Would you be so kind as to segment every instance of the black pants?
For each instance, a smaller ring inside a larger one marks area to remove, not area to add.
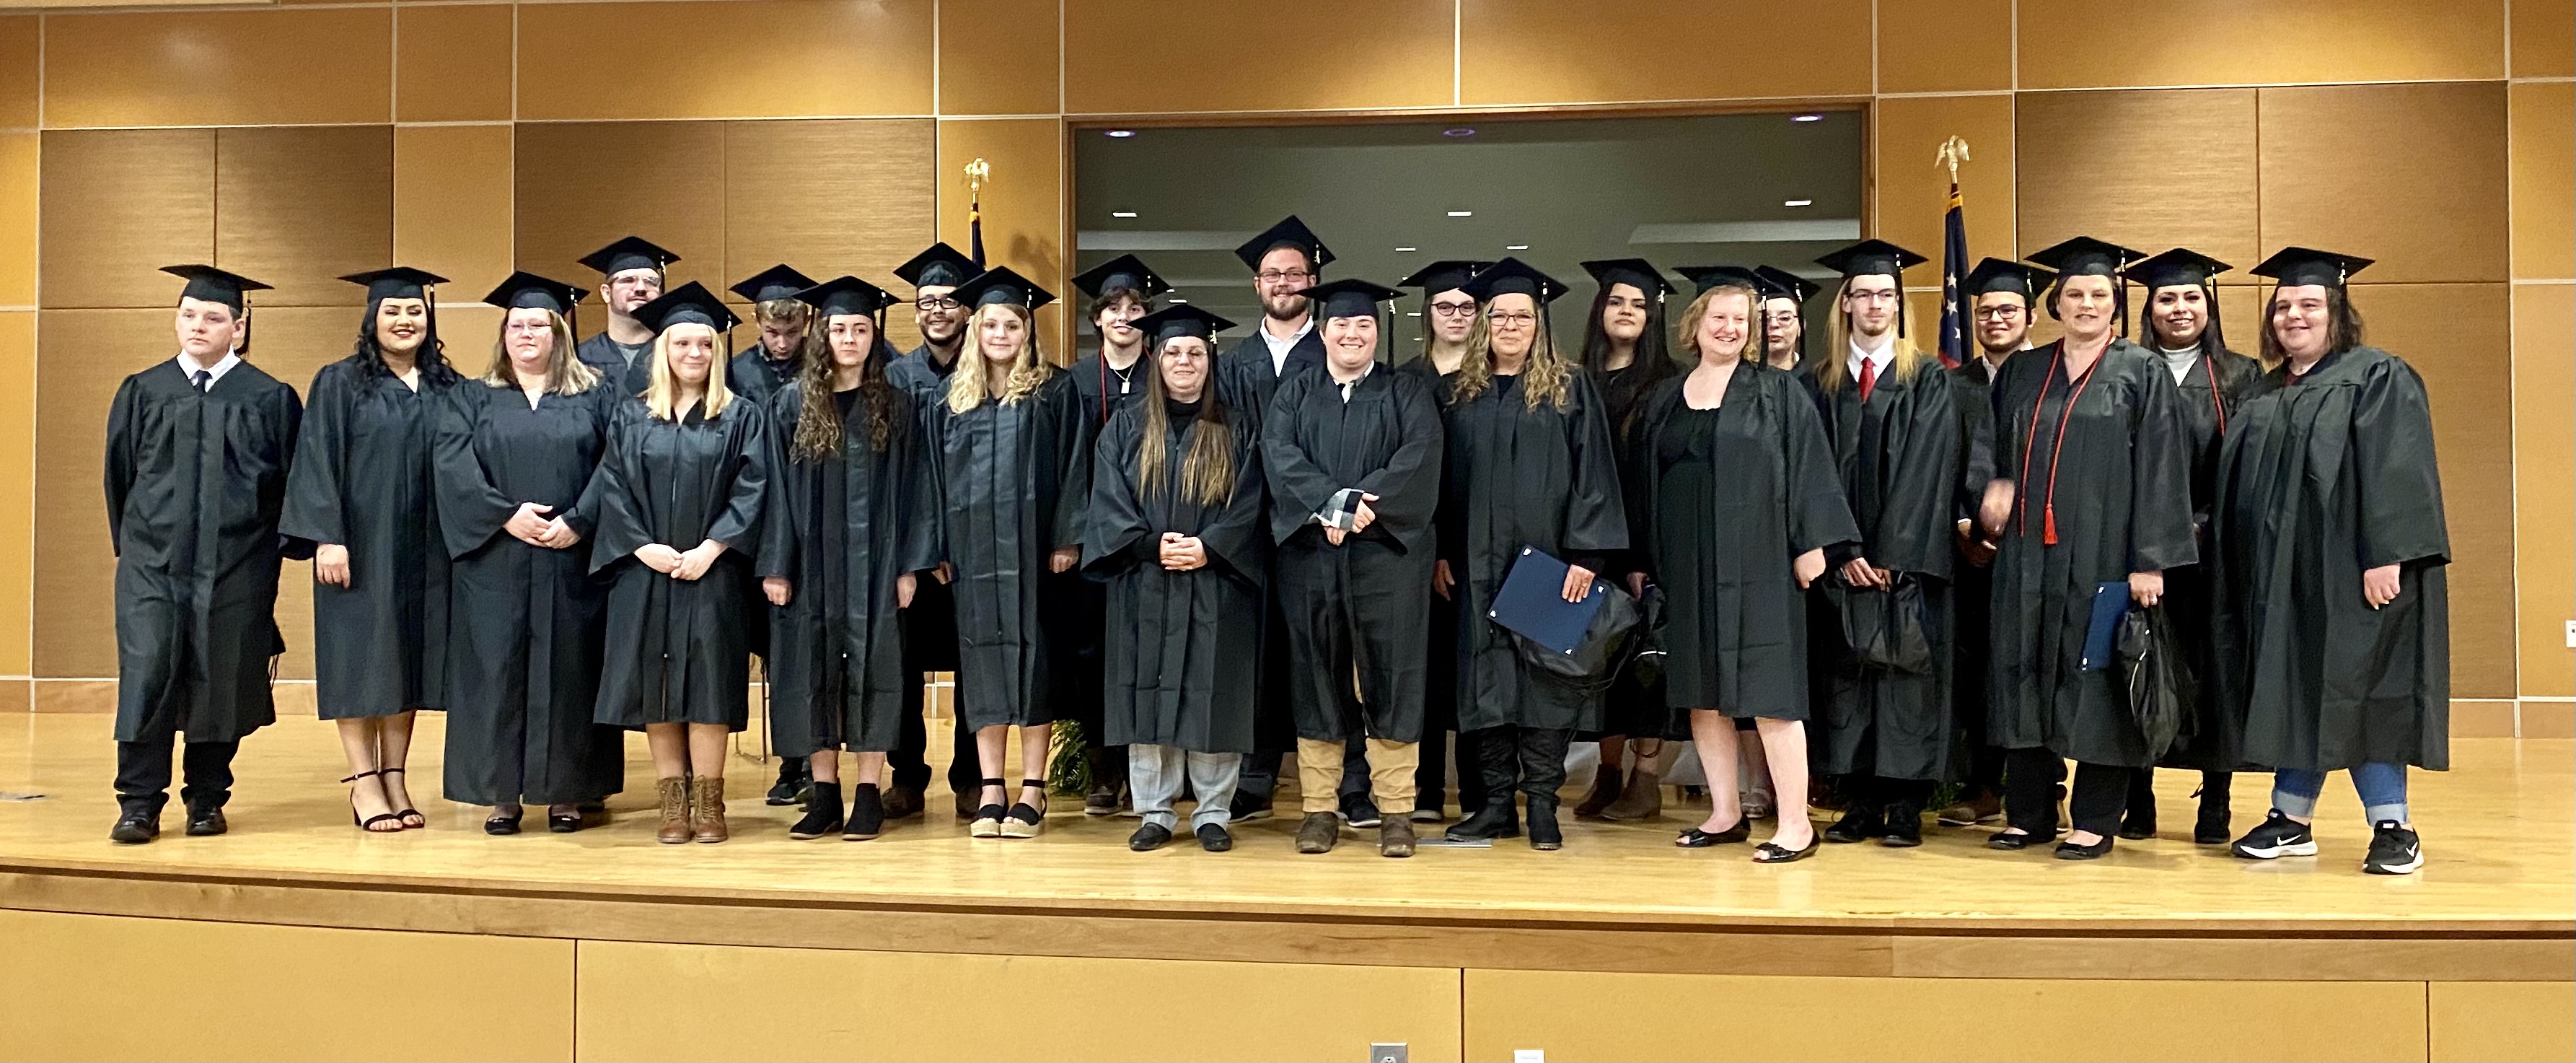
[[[901,719],[897,748],[888,753],[891,785],[895,787],[926,790],[931,776],[926,760],[927,730],[924,714],[923,681],[907,682],[899,714]],[[976,792],[980,786],[980,764],[972,731],[961,725],[953,729],[953,754],[947,777],[952,792]]]
[[[1907,819],[1919,816],[1934,792],[1935,784],[1929,780],[1893,778],[1871,775],[1855,774],[1842,777],[1842,789],[1852,810],[1881,815],[1889,819]]]
[[[1285,752],[1257,749],[1243,758],[1236,790],[1239,801],[1249,794],[1252,800],[1267,801],[1274,795]],[[1355,801],[1368,802],[1371,793],[1365,739],[1352,739],[1345,744],[1344,768],[1336,796],[1346,807]]]
[[[2199,799],[2202,805],[2224,808],[2229,804],[2232,787],[2232,773],[2227,771],[2202,771]],[[2152,807],[2154,801],[2153,782],[2153,769],[2134,770],[2128,793],[2127,807]]]
[[[2003,793],[2007,751],[2001,747],[1981,744],[1971,747],[1969,774],[1962,789],[1962,797],[1999,796]]]
[[[173,779],[173,729],[165,725],[155,728],[147,724],[143,740],[118,742],[115,790],[121,807],[157,811],[167,803],[167,791]],[[238,749],[238,742],[183,742],[185,781],[180,797],[190,810],[221,808],[228,800],[234,776],[230,765]]]
[[[2008,823],[2028,833],[2045,836],[2053,834],[2057,826],[2055,804],[2059,784],[2065,777],[2064,760],[2045,747],[2009,751],[2005,779],[2005,800]],[[2078,763],[2069,800],[2070,828],[2106,836],[2116,834],[2136,769],[2086,762]]]
[[[1525,727],[1504,725],[1461,734],[1462,743],[1471,745],[1482,777],[1485,801],[1479,805],[1508,802],[1515,789],[1530,800],[1555,801],[1565,779],[1565,762],[1573,732],[1567,729]]]
[[[1427,728],[1419,747],[1419,763],[1417,769],[1417,808],[1438,810],[1444,806],[1451,734],[1455,733],[1456,761],[1460,767],[1458,780],[1459,806],[1463,813],[1471,814],[1486,803],[1486,789],[1478,758],[1477,732],[1454,732],[1441,728]]]

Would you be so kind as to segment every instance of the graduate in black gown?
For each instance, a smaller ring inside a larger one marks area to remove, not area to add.
[[[1196,800],[1192,832],[1205,851],[1230,850],[1230,807],[1242,755],[1251,749],[1258,676],[1241,664],[1258,654],[1260,589],[1268,550],[1256,426],[1227,406],[1214,387],[1214,335],[1233,323],[1192,306],[1178,305],[1134,321],[1150,354],[1141,401],[1122,406],[1095,446],[1083,565],[1108,588],[1104,648],[1106,741],[1126,749],[1128,782],[1143,823],[1129,838],[1130,849],[1148,852],[1170,841],[1179,822],[1172,805],[1186,781]]]
[[[1074,286],[1088,298],[1086,312],[1098,339],[1098,348],[1074,362],[1068,373],[1097,434],[1121,410],[1142,401],[1154,367],[1147,355],[1147,339],[1132,323],[1154,311],[1152,299],[1170,290],[1171,286],[1133,255],[1122,255],[1071,279]],[[1098,618],[1108,605],[1104,589],[1095,579],[1072,585],[1079,600],[1073,605],[1093,621],[1079,626],[1080,643],[1062,649],[1069,670],[1063,687],[1068,701],[1059,711],[1060,719],[1081,727],[1082,749],[1089,777],[1084,810],[1089,815],[1111,815],[1122,811],[1128,774],[1123,746],[1104,743],[1101,694],[1103,625]]]
[[[813,288],[816,282],[782,262],[732,286],[729,290],[753,305],[753,323],[758,330],[757,342],[732,355],[725,374],[730,391],[765,407],[770,397],[801,375],[803,360],[816,328],[810,306],[798,299],[798,293]]]
[[[2262,351],[2279,365],[2264,374],[2232,416],[2219,460],[2212,522],[2219,710],[2242,720],[2245,760],[2275,770],[2267,820],[2231,846],[2239,857],[2313,856],[2318,850],[2310,825],[2327,771],[2348,770],[2374,832],[2363,870],[2383,874],[2411,874],[2423,861],[2407,802],[2407,765],[2447,771],[2450,686],[2446,572],[2449,550],[2428,397],[2420,374],[2396,355],[2368,346],[2346,282],[2370,260],[2302,248],[2287,248],[2252,271],[2275,280]]]
[[[2008,361],[1992,386],[1997,482],[1981,505],[1980,520],[2000,537],[1993,572],[1988,717],[1989,740],[2006,749],[2006,829],[1988,840],[1995,849],[2020,849],[2049,840],[2056,832],[2056,790],[2068,758],[2080,762],[2070,799],[2072,832],[2055,852],[2060,859],[2095,860],[2111,850],[2132,774],[2156,760],[2136,722],[2119,667],[2082,668],[2097,591],[2153,607],[2164,598],[2164,571],[2196,563],[2189,493],[2190,445],[2176,393],[2159,360],[2122,338],[2125,302],[2119,272],[2138,253],[2079,236],[2029,257],[2059,272],[2046,306],[2066,327],[2063,339]]]
[[[109,835],[120,844],[153,841],[172,777],[173,738],[183,734],[188,835],[224,834],[234,754],[242,737],[274,720],[269,668],[285,647],[273,615],[282,556],[309,557],[304,543],[280,536],[279,523],[302,410],[294,390],[245,361],[250,325],[244,292],[268,286],[208,265],[166,267],[186,280],[175,315],[178,354],[124,379],[109,411],[104,481],[111,539],[117,557],[115,587],[118,674],[116,791],[121,812]]]
[[[1442,435],[1436,402],[1419,377],[1390,370],[1379,360],[1381,332],[1377,304],[1402,293],[1369,282],[1347,279],[1304,290],[1319,303],[1326,365],[1283,381],[1264,416],[1262,442],[1269,531],[1279,550],[1275,573],[1291,663],[1274,677],[1288,689],[1296,725],[1303,818],[1295,840],[1300,853],[1328,852],[1338,839],[1346,747],[1363,738],[1374,808],[1412,809],[1418,739],[1424,727],[1425,629],[1430,609],[1434,551],[1432,520],[1439,501]],[[1416,841],[1409,816],[1387,815],[1380,820],[1380,853],[1392,857],[1412,856]]]
[[[579,358],[609,381],[612,389],[625,396],[640,395],[647,382],[647,356],[654,336],[635,314],[638,308],[663,294],[667,267],[681,257],[637,236],[625,236],[579,260],[580,264],[601,274],[603,280],[597,289],[608,315],[605,330],[582,341],[577,350]]]
[[[2217,457],[2229,417],[2262,376],[2261,363],[2227,348],[2219,315],[2216,277],[2231,267],[2185,248],[2176,248],[2131,265],[2127,276],[2146,290],[2144,346],[2160,360],[2177,389],[2191,450],[2191,489],[2193,524],[2203,563],[2167,572],[2164,610],[2170,631],[2186,649],[2188,674],[2194,679],[2193,716],[2173,746],[2156,763],[2199,772],[2198,813],[2192,838],[2199,845],[2225,845],[2231,840],[2229,807],[2233,771],[2242,760],[2242,736],[2233,715],[2214,712],[2220,700],[2206,689],[2214,674],[2210,632],[2208,520],[2215,488]],[[2119,836],[2134,839],[2151,838],[2158,832],[2152,768],[2135,775]]]
[[[623,736],[591,721],[601,664],[606,587],[589,574],[597,497],[589,490],[619,404],[628,400],[574,355],[572,313],[584,291],[528,273],[515,273],[483,299],[506,314],[487,368],[447,393],[431,444],[437,508],[445,550],[451,560],[444,796],[451,801],[494,808],[483,828],[495,836],[519,833],[523,800],[548,805],[547,826],[556,833],[576,831],[600,818],[595,805],[623,787]]]
[[[1652,264],[1638,258],[1582,262],[1599,287],[1587,315],[1579,362],[1601,398],[1612,439],[1614,469],[1627,469],[1627,445],[1644,398],[1663,382],[1684,371],[1667,353],[1665,301],[1675,290]],[[1592,791],[1575,806],[1575,815],[1625,821],[1657,818],[1660,814],[1665,736],[1672,720],[1659,683],[1643,680],[1638,669],[1622,669],[1604,696],[1599,768]],[[1605,577],[1625,583],[1626,573],[1639,570],[1635,552],[1643,537],[1631,527],[1628,549],[1606,555]]]
[[[1444,821],[1453,733],[1456,739],[1457,785],[1462,817],[1484,807],[1486,798],[1470,736],[1456,733],[1455,655],[1446,651],[1456,643],[1456,613],[1434,605],[1427,638],[1426,721],[1418,752],[1414,823],[1436,823]],[[1474,273],[1493,264],[1483,260],[1439,260],[1401,280],[1398,285],[1423,291],[1421,353],[1394,366],[1396,371],[1420,377],[1438,402],[1446,397],[1450,380],[1466,358],[1477,317],[1477,302],[1463,288]],[[1350,789],[1364,776],[1364,758],[1356,769],[1345,757],[1345,807],[1349,807]]]
[[[313,604],[317,716],[334,721],[349,767],[353,818],[364,831],[391,832],[428,825],[409,797],[406,771],[416,709],[444,709],[449,612],[449,565],[434,506],[431,437],[447,394],[461,379],[447,361],[437,330],[433,286],[446,280],[420,270],[398,267],[343,277],[368,289],[354,353],[319,370],[310,387],[280,531],[315,546]]]
[[[636,315],[657,332],[642,400],[623,406],[597,473],[598,524],[592,571],[611,579],[605,657],[594,719],[600,724],[644,732],[656,768],[662,843],[723,842],[729,837],[723,782],[728,736],[748,728],[748,657],[755,632],[752,568],[775,459],[770,420],[762,408],[728,392],[724,382],[725,334],[738,321],[712,293],[692,281],[639,308]]]
[[[904,705],[897,747],[889,754],[890,780],[883,796],[889,820],[923,814],[930,775],[923,694],[931,672],[954,672],[958,664],[954,605],[949,586],[937,580],[919,581],[912,605],[900,611],[905,659]],[[918,415],[927,418],[932,406],[945,401],[949,382],[967,340],[964,325],[968,311],[954,296],[956,287],[981,269],[969,256],[940,241],[896,268],[896,277],[914,286],[913,319],[922,343],[887,365],[886,379],[909,396]],[[952,727],[952,754],[947,776],[957,820],[971,820],[977,811],[979,770],[970,729]]]
[[[1062,700],[1059,643],[1079,639],[1074,605],[1088,490],[1091,424],[1069,377],[1044,362],[1032,314],[1054,297],[1005,267],[967,279],[954,294],[972,309],[966,327],[973,359],[960,367],[928,409],[926,449],[939,503],[939,552],[956,608],[958,726],[971,732],[981,780],[969,833],[976,838],[1030,838],[1043,832],[1052,724]],[[1020,741],[1020,780],[1016,799],[1005,786],[1006,745],[1015,727]]]
[[[1751,830],[1734,778],[1739,758],[1737,719],[1754,719],[1773,778],[1790,801],[1807,792],[1809,696],[1804,588],[1825,573],[1825,548],[1859,538],[1835,477],[1833,454],[1809,395],[1794,374],[1770,367],[1763,356],[1755,283],[1748,277],[1721,280],[1700,293],[1681,318],[1679,343],[1692,368],[1649,395],[1634,427],[1625,495],[1631,527],[1643,530],[1642,572],[1630,575],[1631,591],[1642,596],[1649,581],[1665,593],[1665,694],[1674,712],[1685,713],[1712,795],[1711,816],[1675,839],[1687,849],[1747,841]],[[1803,810],[1791,805],[1753,858],[1760,863],[1792,862],[1813,855],[1821,839]]]
[[[887,817],[881,791],[887,755],[901,740],[906,686],[919,688],[919,676],[906,673],[899,618],[931,567],[933,504],[922,459],[920,418],[911,396],[885,379],[893,354],[880,325],[893,296],[864,280],[844,275],[799,294],[815,311],[821,338],[802,362],[801,375],[774,395],[768,409],[780,457],[775,467],[755,569],[773,613],[767,671],[775,743],[781,757],[811,765],[805,815],[788,831],[791,838],[812,840],[837,831],[850,841],[877,838]],[[839,754],[843,748],[857,754],[857,773],[846,818],[841,805]]]
[[[1760,313],[1763,332],[1766,364],[1785,371],[1797,371],[1806,364],[1806,331],[1804,325],[1804,305],[1822,289],[1815,282],[1776,267],[1761,265],[1752,268],[1756,293],[1762,300]]]
[[[1569,689],[1523,660],[1507,630],[1489,618],[1505,575],[1526,547],[1567,562],[1560,594],[1571,603],[1589,597],[1595,578],[1628,543],[1608,420],[1590,374],[1556,355],[1544,307],[1566,290],[1560,282],[1508,256],[1468,282],[1484,311],[1470,350],[1441,406],[1445,447],[1432,588],[1440,598],[1434,607],[1456,613],[1456,641],[1432,652],[1447,652],[1456,661],[1456,715],[1462,732],[1472,733],[1487,803],[1446,833],[1452,842],[1520,836],[1522,826],[1511,799],[1516,786],[1525,798],[1528,841],[1537,850],[1561,849],[1563,837],[1556,813],[1569,742],[1576,731],[1599,731],[1602,719],[1600,697]]]
[[[1844,275],[1826,349],[1802,374],[1834,451],[1838,478],[1862,537],[1827,552],[1836,570],[1811,591],[1811,606],[1841,638],[1819,639],[1810,647],[1819,681],[1816,697],[1823,720],[1816,767],[1843,780],[1846,814],[1825,832],[1826,841],[1850,843],[1876,837],[1892,848],[1920,845],[1922,816],[1937,784],[1951,776],[1955,725],[1952,707],[1953,589],[1959,520],[1971,514],[1993,474],[1989,441],[1966,435],[1955,388],[1938,361],[1915,346],[1904,324],[1902,270],[1924,259],[1884,241],[1870,239],[1817,260]],[[1883,634],[1919,626],[1926,659],[1906,662],[1865,659],[1851,636],[1874,629]]]

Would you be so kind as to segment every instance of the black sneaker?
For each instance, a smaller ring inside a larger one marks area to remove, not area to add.
[[[1380,827],[1382,822],[1380,811],[1368,797],[1345,797],[1341,803],[1342,817],[1350,827],[1363,829]]]
[[[2374,836],[2363,866],[2365,873],[2392,875],[2411,874],[2423,865],[2419,834],[2393,821],[2380,821],[2374,825]]]
[[[2268,812],[2264,822],[2230,846],[2230,851],[2237,857],[2268,860],[2286,856],[2315,856],[2319,850],[2309,826],[2292,820],[2276,808]]]
[[[1272,814],[1272,796],[1268,794],[1256,795],[1239,791],[1229,805],[1229,817],[1232,822],[1240,823],[1269,818]]]
[[[810,794],[811,784],[810,763],[803,758],[781,758],[780,770],[777,780],[764,796],[765,805],[777,807],[805,804]]]

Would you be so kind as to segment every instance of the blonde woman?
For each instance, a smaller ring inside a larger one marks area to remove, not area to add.
[[[737,400],[724,386],[724,334],[737,320],[715,296],[693,282],[637,308],[637,316],[655,329],[643,396],[623,409],[595,485],[600,516],[593,572],[610,572],[608,651],[594,717],[599,724],[644,731],[656,771],[661,822],[656,841],[718,843],[730,837],[723,789],[727,736],[747,727],[750,641],[753,617],[748,554],[757,541],[773,459],[769,423],[758,404]]]
[[[1032,314],[1054,297],[1004,267],[968,279],[953,295],[971,310],[966,325],[968,352],[926,418],[928,455],[942,519],[938,556],[953,592],[959,653],[957,684],[959,725],[972,730],[982,777],[969,833],[978,838],[1035,838],[1043,828],[1051,726],[1059,702],[1059,677],[1071,670],[1052,658],[1072,637],[1062,626],[1079,618],[1071,582],[1081,554],[1081,521],[1088,485],[1090,417],[1082,410],[1072,380],[1042,360]],[[1021,740],[1017,796],[1006,790],[1005,751],[1013,727]]]
[[[608,439],[616,397],[597,371],[576,359],[570,315],[582,289],[519,272],[484,298],[506,313],[488,368],[448,391],[434,439],[433,468],[439,524],[451,566],[451,627],[444,792],[448,800],[493,808],[483,827],[491,835],[518,834],[522,801],[546,804],[549,829],[561,833],[585,827],[585,808],[622,789],[622,745],[617,732],[591,723],[606,599],[588,573],[595,509],[587,489]]]
[[[1564,284],[1508,256],[1467,282],[1483,311],[1442,408],[1446,448],[1432,588],[1457,619],[1454,643],[1434,650],[1455,660],[1455,711],[1460,731],[1469,733],[1486,802],[1446,835],[1452,842],[1512,837],[1520,834],[1512,798],[1516,786],[1525,796],[1529,845],[1553,851],[1564,843],[1555,814],[1572,732],[1602,727],[1601,699],[1560,685],[1524,663],[1507,631],[1487,618],[1506,574],[1524,547],[1534,547],[1568,563],[1560,594],[1571,603],[1588,598],[1597,574],[1629,544],[1608,420],[1592,375],[1556,355],[1544,307],[1565,291]]]

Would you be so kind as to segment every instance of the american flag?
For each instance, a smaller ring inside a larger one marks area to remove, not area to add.
[[[1957,367],[1968,357],[1965,330],[1972,314],[1963,296],[1965,277],[1970,268],[1964,228],[1963,201],[1956,178],[1950,182],[1945,224],[1943,307],[1941,318],[1938,354],[1945,367]]]

